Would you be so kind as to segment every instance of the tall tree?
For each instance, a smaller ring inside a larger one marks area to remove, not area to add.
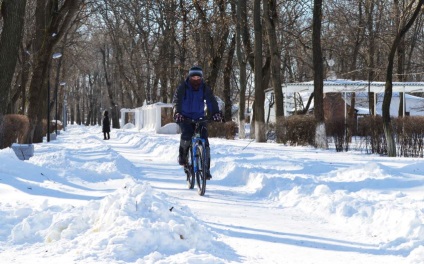
[[[391,125],[390,110],[390,106],[392,97],[393,85],[393,77],[394,59],[398,48],[404,36],[411,27],[418,16],[422,11],[422,7],[424,3],[424,0],[417,0],[415,1],[411,1],[404,11],[404,15],[403,18],[408,18],[408,15],[410,15],[409,19],[405,19],[400,22],[398,30],[391,46],[390,52],[388,56],[388,63],[386,73],[385,91],[384,95],[382,108],[383,122],[383,127],[386,140],[387,144],[387,153],[389,157],[396,157],[396,149],[392,126]],[[398,8],[398,1],[395,1],[396,8]],[[413,11],[412,15],[409,14]]]
[[[284,116],[284,103],[282,89],[281,77],[280,70],[281,66],[280,53],[277,41],[276,29],[277,19],[277,8],[275,0],[264,0],[263,2],[264,18],[269,45],[270,52],[271,56],[271,75],[274,93],[275,103],[275,109],[276,123],[282,123],[282,119]],[[277,142],[282,142],[283,139],[281,137],[283,134],[281,130],[283,126],[277,125],[276,128]]]
[[[3,18],[3,27],[0,39],[0,114],[5,114],[7,110],[7,107],[10,95],[11,85],[18,58],[19,48],[21,44],[24,25],[25,11],[27,0],[3,0],[1,3],[1,15]]]
[[[230,27],[228,25],[228,21],[226,13],[227,8],[226,6],[228,1],[220,0],[215,1],[216,2],[219,15],[216,22],[212,23],[212,22],[208,20],[207,14],[209,13],[201,5],[200,1],[194,1],[193,3],[198,13],[199,17],[201,21],[202,29],[201,27],[202,40],[206,48],[207,54],[207,59],[208,67],[210,72],[207,77],[206,81],[214,90],[215,88],[220,70],[224,52],[227,45],[230,31]],[[214,23],[217,24],[214,26],[220,29],[218,30],[213,30],[212,27]],[[214,31],[216,32],[214,36]]]
[[[314,112],[316,124],[316,132],[315,141],[316,147],[321,148],[328,148],[324,118],[323,101],[323,82],[324,78],[323,65],[323,59],[321,43],[321,34],[322,12],[322,0],[314,0],[313,14],[312,37],[313,60],[314,80]]]
[[[365,7],[367,31],[368,38],[367,39],[368,52],[367,53],[367,62],[368,74],[367,79],[369,83],[375,81],[376,73],[376,60],[377,40],[378,26],[375,20],[377,9],[379,9],[378,3],[373,0],[369,1],[366,1]],[[376,103],[374,99],[374,93],[368,89],[369,105],[369,111],[370,115],[375,115],[375,105]]]
[[[242,43],[242,29],[247,28],[247,20],[246,1],[238,0],[236,10],[237,18],[233,20],[236,21],[236,50],[237,58],[239,66],[239,73],[240,79],[239,83],[240,87],[239,98],[239,138],[245,138],[245,108],[247,80],[247,60],[245,56],[246,52],[243,52]]]
[[[34,34],[34,45],[33,72],[30,85],[29,96],[29,104],[28,115],[30,122],[29,134],[27,140],[32,143],[42,142],[42,132],[43,106],[43,102],[47,103],[45,98],[47,97],[47,88],[45,82],[48,75],[48,71],[55,45],[59,42],[66,33],[75,17],[79,9],[82,0],[64,0],[60,6],[58,0],[37,0],[35,24],[36,28]]]
[[[261,0],[254,0],[254,33],[255,38],[254,43],[254,56],[255,90],[254,116],[255,126],[255,138],[256,142],[266,142],[265,123],[265,116],[264,105],[265,97],[264,90],[262,86],[262,80],[263,76],[262,67],[263,57],[262,53],[263,43],[262,36],[263,32],[262,27],[261,4]]]
[[[225,120],[231,120],[232,118],[232,110],[231,89],[231,78],[233,66],[233,61],[235,50],[236,37],[234,35],[231,40],[228,53],[227,60],[226,64],[225,64],[223,80],[224,86],[223,92],[225,105],[224,116]]]
[[[113,128],[120,128],[119,119],[119,115],[117,105],[118,105],[116,99],[115,94],[113,91],[113,84],[111,80],[110,73],[110,68],[111,68],[109,60],[110,60],[110,52],[111,48],[106,46],[100,49],[100,53],[102,54],[102,60],[105,79],[107,89],[108,93],[108,97],[111,109],[112,117],[112,124]]]

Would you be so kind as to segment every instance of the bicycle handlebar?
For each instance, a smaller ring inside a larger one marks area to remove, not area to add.
[[[215,121],[211,118],[202,118],[196,119],[186,118],[186,116],[182,122],[177,122],[180,123],[188,123],[193,124],[200,123],[198,124],[202,123],[216,122],[218,121]],[[222,119],[221,123],[225,123],[224,119]]]
[[[184,118],[184,120],[180,123],[193,123],[191,124],[200,123],[206,123],[211,122],[214,120],[207,118],[202,118],[196,119]]]

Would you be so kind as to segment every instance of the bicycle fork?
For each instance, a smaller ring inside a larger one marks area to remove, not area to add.
[[[192,148],[194,160],[193,161],[193,169],[194,173],[196,173],[200,170],[202,170],[203,169],[198,167],[199,164],[198,159],[201,157],[205,157],[206,150],[205,147],[205,140],[203,139],[193,139],[192,144],[193,148]],[[197,147],[200,143],[202,146],[201,150],[202,150],[203,153],[198,153],[199,148]]]

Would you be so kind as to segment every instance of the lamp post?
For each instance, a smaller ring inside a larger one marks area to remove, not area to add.
[[[50,142],[50,68],[49,66],[48,77],[48,85],[47,90],[48,88],[47,95],[47,120],[46,124],[47,128],[47,132],[46,139],[47,137],[47,142]]]
[[[63,87],[64,102],[63,103],[63,111],[62,126],[64,131],[65,131],[66,123],[65,124],[66,119],[66,115],[65,117],[66,111],[66,95],[64,89],[66,88],[64,88],[66,84],[66,82],[61,82],[58,84],[62,87]],[[56,108],[56,116],[57,114],[57,106]],[[56,122],[56,130],[57,128],[57,120]],[[57,105],[57,99],[56,101],[56,107]]]
[[[56,74],[55,89],[55,133],[57,136],[57,127],[58,115],[57,117],[58,111],[58,106],[57,99],[59,80],[59,74],[61,62],[59,59],[59,61],[57,64]],[[62,53],[57,52],[59,53],[53,53],[53,59],[58,59],[62,57]]]
[[[47,101],[47,142],[50,142],[50,75],[51,67],[49,67],[48,74],[48,84]],[[53,59],[57,59],[61,57],[63,55],[60,53],[54,53],[52,56]]]
[[[58,102],[57,98],[58,92],[58,87],[56,86],[58,86],[56,83],[55,92],[55,132],[57,136],[57,130],[58,114]],[[58,84],[62,87],[66,84],[65,82],[61,82]],[[58,66],[58,71],[59,69],[59,64]],[[58,72],[57,75],[59,74]]]

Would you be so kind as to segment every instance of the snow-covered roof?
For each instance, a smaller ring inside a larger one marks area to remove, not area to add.
[[[385,82],[351,81],[353,80],[336,79],[338,80],[328,80],[324,81],[324,93],[337,92],[368,92],[383,93],[385,89]],[[424,92],[424,82],[393,82],[393,92]],[[314,88],[314,84],[313,80],[308,82],[294,83],[288,83],[283,85],[283,93],[304,92],[313,92]]]

